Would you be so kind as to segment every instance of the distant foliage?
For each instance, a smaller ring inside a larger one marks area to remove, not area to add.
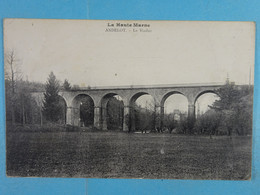
[[[135,104],[134,107],[133,112],[133,116],[131,117],[135,117],[133,119],[135,122],[135,130],[140,131],[150,130],[154,130],[155,126],[155,114],[154,110],[149,109],[153,106],[149,105],[148,108],[142,108],[142,107]]]
[[[36,83],[23,80],[23,76],[20,70],[20,64],[15,52],[12,50],[5,53],[5,90],[6,112],[6,117],[7,125],[12,124],[12,126],[16,124],[21,124],[23,125],[38,122],[39,116],[38,107],[36,101],[32,97],[30,93],[34,87],[36,88],[40,88],[38,84],[36,87]]]
[[[62,108],[60,104],[60,98],[58,94],[59,92],[59,87],[60,89],[59,83],[55,76],[53,72],[51,72],[48,79],[46,84],[45,87],[44,99],[43,106],[43,113],[46,120],[52,122],[58,122],[59,119],[60,121],[62,114]]]
[[[67,91],[71,90],[71,86],[67,79],[65,79],[63,84],[62,87],[63,90]]]
[[[27,87],[30,92],[41,92],[45,91],[45,85],[42,83],[30,81],[31,82],[25,81],[22,82],[26,82]]]
[[[217,112],[213,109],[210,109],[205,113],[197,118],[196,122],[194,127],[195,131],[196,134],[213,135],[218,135],[219,127],[221,120],[221,114]]]
[[[80,89],[79,85],[72,85],[74,86],[70,89],[75,90],[79,90]]]
[[[186,134],[191,134],[193,133],[192,128],[193,130],[193,125],[187,117],[185,113],[179,113],[179,118],[177,121],[174,117],[174,114],[172,113],[168,114],[164,114],[163,123],[163,132],[167,131],[167,132],[171,133]]]
[[[13,94],[11,91],[11,82],[8,80],[6,80],[5,83],[6,106],[6,121],[12,121],[12,101],[14,101],[13,106],[14,104],[14,117],[15,121],[13,122],[20,124],[25,124],[40,123],[40,115],[39,108],[34,98],[31,96],[29,87],[31,83],[27,81],[19,80],[16,81],[15,93]]]
[[[178,123],[179,122],[174,119],[174,114],[172,113],[170,114],[164,114],[163,123],[165,129],[166,127],[169,131],[170,132],[171,132],[177,127]]]
[[[121,130],[123,126],[123,122],[124,106],[123,102],[114,97],[113,97],[108,101],[107,106],[107,127],[109,130],[113,130],[117,129]]]

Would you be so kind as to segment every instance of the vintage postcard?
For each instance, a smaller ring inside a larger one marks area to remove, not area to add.
[[[121,178],[239,180],[251,180],[253,92],[254,84],[255,34],[255,22],[164,21],[129,21],[95,20],[4,19],[4,41],[6,124],[6,176],[26,177]]]

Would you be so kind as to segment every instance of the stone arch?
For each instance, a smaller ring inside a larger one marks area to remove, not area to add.
[[[212,93],[218,96],[220,95],[215,91],[217,90],[204,90],[202,91],[197,94],[196,94],[194,99],[193,104],[195,104],[198,98],[203,95],[207,93]]]
[[[71,104],[71,124],[77,126],[93,126],[94,124],[94,106],[95,106],[93,98],[89,95],[84,93],[80,93],[73,97]]]
[[[178,94],[182,95],[187,98],[188,101],[188,97],[183,93],[179,91],[171,91],[169,92],[168,92],[165,94],[163,96],[160,103],[160,106],[164,107],[164,104],[167,98],[171,96],[171,95]]]
[[[113,112],[114,111],[112,108],[112,111],[108,109],[108,106],[112,106],[110,104],[111,99],[116,96],[119,96],[121,99],[119,105],[118,112],[116,118],[118,117],[118,120],[121,122],[116,121],[121,124],[118,124],[118,128],[119,130],[123,130],[124,116],[124,108],[125,104],[122,98],[119,94],[112,92],[105,94],[101,99],[101,104],[100,102],[101,108],[100,106],[101,112],[100,110],[101,115],[100,118],[101,124],[101,128],[104,130],[109,130],[114,129],[110,127],[112,126],[110,122],[111,119],[109,114],[112,114],[107,112],[109,112],[109,111]],[[115,114],[114,112],[113,114]]]
[[[130,106],[132,106],[132,105],[137,99],[143,95],[151,95],[147,92],[144,92],[140,91],[142,92],[137,92],[133,95],[131,96],[129,102]]]
[[[62,124],[66,124],[67,122],[67,109],[68,105],[66,100],[63,96],[59,95],[59,103],[61,108],[61,112],[60,123]]]
[[[197,117],[196,111],[197,113],[196,109],[197,110],[196,106],[198,106],[196,104],[199,98],[204,95],[207,94],[214,94],[218,96],[219,98],[219,94],[214,90],[205,90],[200,92],[195,96],[194,103],[194,114],[196,119]]]
[[[144,95],[148,95],[152,97],[154,102],[154,106],[155,108],[155,104],[156,100],[155,97],[151,94],[147,92],[141,91],[139,92],[137,92],[130,97],[129,102],[129,106],[130,110],[129,115],[129,130],[131,131],[135,131],[136,129],[136,125],[135,123],[136,121],[134,108],[134,104],[138,98]],[[150,130],[152,130],[156,127],[154,127]],[[153,121],[156,120],[154,117]]]
[[[69,107],[69,102],[67,98],[68,97],[63,96],[65,95],[59,94],[59,95],[65,102],[67,107],[68,105]]]
[[[96,102],[94,97],[93,96],[93,95],[83,92],[76,92],[78,93],[74,93],[69,99],[70,99],[70,104],[72,107],[74,102],[72,102],[76,99],[74,98],[77,98],[77,96],[81,96],[81,95],[90,97],[93,102],[94,102],[94,106],[96,106]]]
[[[174,90],[175,91],[170,91],[164,94],[161,100],[160,105],[160,121],[159,123],[161,128],[165,128],[163,127],[169,128],[169,118],[174,117],[174,121],[175,120],[180,120],[188,116],[188,112],[189,98],[182,92]],[[187,113],[180,112],[180,110],[173,110],[173,113],[171,113],[168,115],[165,114],[166,110],[165,105],[166,100],[171,96],[174,95],[180,95],[184,98],[185,98],[187,105]],[[176,119],[175,118],[176,116]]]

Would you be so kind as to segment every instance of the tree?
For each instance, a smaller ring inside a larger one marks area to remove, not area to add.
[[[67,91],[71,90],[71,86],[67,79],[65,79],[63,84],[62,88]]]
[[[225,85],[216,91],[219,97],[219,100],[216,100],[213,105],[212,107],[213,109],[221,111],[222,110],[227,110],[232,109],[232,108],[239,100],[242,94],[241,93],[236,87],[234,83],[230,83],[227,81]]]
[[[61,108],[59,101],[60,99],[58,94],[59,92],[59,87],[60,89],[59,83],[55,76],[53,72],[52,71],[49,75],[47,82],[45,86],[44,100],[43,103],[43,113],[46,120],[52,122],[57,122],[60,118],[62,109]]]
[[[218,128],[221,121],[221,114],[213,109],[209,109],[209,110],[197,118],[194,128],[196,133],[199,134],[210,135],[218,135]]]
[[[132,129],[138,130],[142,130],[140,131],[145,132],[148,130],[153,130],[155,126],[155,113],[153,109],[154,106],[151,104],[149,104],[147,103],[145,108],[143,108],[135,103],[133,106],[133,110],[132,119],[130,120],[134,120],[134,128]]]
[[[163,126],[168,129],[171,134],[172,130],[176,128],[178,123],[177,122],[174,118],[174,114],[172,113],[170,114],[164,114],[163,122]]]
[[[107,127],[109,130],[116,129],[122,129],[123,125],[123,120],[124,106],[122,100],[118,100],[117,98],[113,97],[108,101],[107,106]]]
[[[247,85],[243,86],[237,86],[233,83],[227,82],[225,86],[216,91],[220,98],[220,99],[215,101],[215,102],[211,108],[215,110],[219,115],[221,117],[219,121],[220,121],[218,129],[219,132],[224,131],[229,135],[232,135],[233,132],[239,135],[251,134],[252,130],[253,95],[253,88]]]
[[[38,117],[36,113],[37,105],[35,101],[31,96],[30,92],[36,89],[38,90],[41,89],[42,84],[33,82],[29,82],[28,80],[24,81],[22,76],[22,72],[20,70],[20,66],[19,61],[15,52],[12,50],[5,53],[5,84],[6,106],[6,121],[11,121],[11,124],[20,123],[24,125],[30,123],[36,122]]]
[[[18,60],[14,51],[15,50],[12,50],[5,53],[5,74],[6,94],[6,100],[7,98],[6,104],[7,111],[8,113],[10,107],[12,125],[14,125],[15,121],[16,121],[15,116],[15,110],[16,106],[17,98],[18,97],[16,92],[17,85],[16,87],[17,80],[21,79],[21,72],[19,71]]]

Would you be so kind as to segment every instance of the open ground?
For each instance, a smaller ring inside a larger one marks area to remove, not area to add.
[[[146,134],[115,132],[47,132],[43,133],[37,132],[7,132],[7,176],[13,176],[44,177],[60,177],[115,178],[147,178],[170,179],[245,179],[251,178],[251,136],[236,136],[232,137],[224,136],[213,137],[166,134],[158,134],[154,133]]]

